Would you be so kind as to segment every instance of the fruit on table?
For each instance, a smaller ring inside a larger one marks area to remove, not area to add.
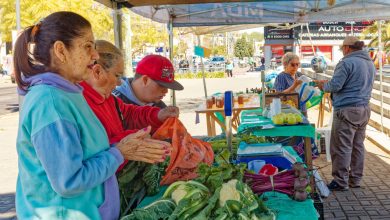
[[[296,121],[296,119],[295,115],[291,114],[293,115],[289,114],[287,117],[287,124],[291,124],[290,125],[298,123]]]
[[[273,123],[277,125],[280,125],[284,124],[284,116],[282,116],[279,114],[272,117],[272,119]]]
[[[281,113],[272,117],[272,121],[275,125],[279,125],[286,124],[292,125],[300,123],[304,122],[303,121],[303,119],[301,115],[297,113]]]

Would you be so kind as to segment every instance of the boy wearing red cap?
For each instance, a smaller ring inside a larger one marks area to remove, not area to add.
[[[113,94],[127,103],[143,106],[145,105],[154,106],[165,109],[166,105],[162,100],[168,91],[168,89],[177,90],[184,90],[183,86],[178,82],[174,80],[174,69],[172,64],[169,59],[159,55],[148,55],[139,62],[137,66],[134,78],[130,78],[122,80],[122,84],[113,91]]]

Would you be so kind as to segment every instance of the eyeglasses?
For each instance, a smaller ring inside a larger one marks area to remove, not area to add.
[[[300,63],[291,63],[289,64],[293,67],[299,67],[300,65]]]

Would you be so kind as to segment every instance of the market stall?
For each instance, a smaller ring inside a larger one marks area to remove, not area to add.
[[[196,114],[196,123],[199,123],[200,120],[199,115],[204,113],[205,117],[207,126],[207,136],[216,136],[216,123],[221,127],[222,131],[226,131],[225,119],[224,110],[223,98],[220,93],[219,95],[211,96],[195,110]],[[254,94],[236,94],[232,114],[232,127],[236,132],[240,124],[240,113],[245,110],[256,109],[260,107],[260,99],[258,94],[252,93]]]

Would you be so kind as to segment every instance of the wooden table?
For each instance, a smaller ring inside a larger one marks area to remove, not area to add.
[[[216,136],[216,129],[215,124],[217,123],[221,128],[225,132],[226,128],[225,124],[218,119],[215,115],[216,112],[219,112],[225,117],[223,108],[218,108],[213,105],[213,108],[207,109],[204,104],[200,106],[199,106],[198,110],[194,111],[198,114],[200,113],[204,113],[206,117],[207,128],[207,132],[208,136]],[[236,130],[237,132],[238,127],[240,124],[240,115],[241,111],[245,110],[256,109],[260,107],[260,103],[248,103],[249,104],[239,105],[236,102],[234,108],[233,106],[232,117],[232,128]]]

